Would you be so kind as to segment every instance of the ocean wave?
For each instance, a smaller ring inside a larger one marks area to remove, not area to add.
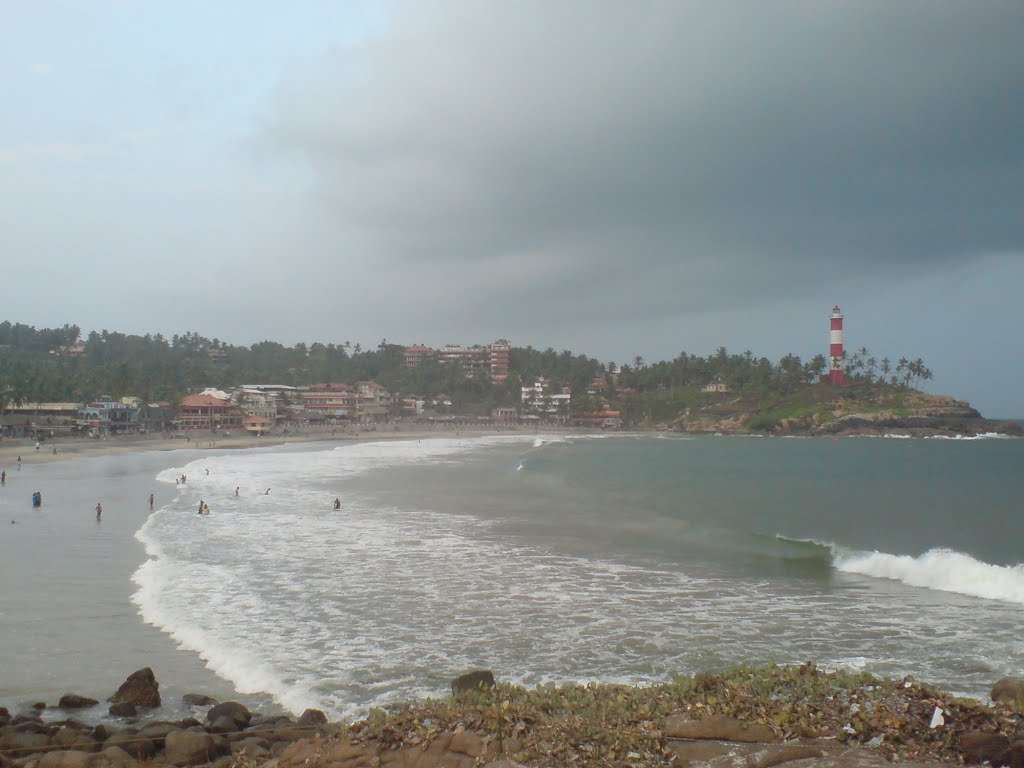
[[[867,552],[836,554],[832,563],[838,571],[894,580],[913,586],[989,599],[1024,604],[1024,565],[1002,566],[979,561],[969,555],[945,548],[935,548],[917,556],[888,554],[880,552]]]
[[[312,692],[313,680],[290,679],[267,660],[242,646],[238,639],[225,632],[220,633],[181,619],[186,613],[184,605],[177,605],[192,589],[181,590],[182,581],[195,584],[197,590],[226,577],[225,572],[211,573],[196,563],[183,564],[168,558],[146,560],[131,577],[138,588],[131,598],[138,608],[144,622],[166,632],[179,647],[196,652],[216,675],[232,682],[238,692],[244,694],[268,693],[290,712],[301,712],[306,708],[323,706]],[[205,592],[208,597],[211,591],[207,588]]]
[[[925,436],[924,439],[949,440],[961,441],[996,440],[1010,440],[1017,439],[1015,436],[991,432],[974,435],[935,435]]]
[[[573,441],[565,438],[555,437],[538,437],[533,440],[532,447],[535,448],[540,448],[547,445],[560,444],[565,444],[572,445]]]

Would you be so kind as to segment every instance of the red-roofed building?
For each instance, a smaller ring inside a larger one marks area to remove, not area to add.
[[[203,429],[210,430],[238,428],[242,426],[243,413],[230,399],[224,399],[205,394],[187,396],[181,400],[175,425],[180,429]]]
[[[593,412],[575,414],[574,419],[579,425],[583,426],[596,427],[604,429],[618,429],[622,427],[621,411],[611,410],[606,404],[602,410]]]

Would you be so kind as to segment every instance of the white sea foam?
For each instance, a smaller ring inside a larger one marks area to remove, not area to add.
[[[539,538],[509,536],[490,519],[444,512],[445,498],[386,503],[380,491],[359,490],[402,483],[400,467],[461,465],[508,474],[540,435],[359,443],[331,450],[285,449],[208,456],[161,474],[164,483],[187,473],[189,483],[177,486],[174,500],[149,518],[137,535],[150,558],[133,576],[138,589],[133,597],[145,621],[158,626],[242,692],[267,692],[293,713],[314,706],[334,717],[349,717],[392,702],[442,693],[453,674],[484,664],[502,672],[503,678],[528,685],[596,679],[648,682],[695,669],[772,659],[781,663],[851,659],[863,654],[865,635],[873,638],[871,671],[887,675],[906,671],[884,660],[905,658],[907,646],[918,650],[919,664],[940,663],[966,642],[979,653],[1006,658],[1006,648],[1018,648],[1015,622],[990,622],[980,634],[975,615],[952,614],[943,606],[905,606],[884,590],[799,590],[785,580],[741,578],[691,563],[632,565],[616,561],[614,555],[570,556]],[[213,508],[210,518],[194,514],[200,497]],[[485,449],[504,451],[489,465]],[[345,501],[340,513],[331,508],[336,495]],[[850,555],[820,541],[839,557]],[[348,482],[373,470],[380,475]],[[941,624],[944,636],[930,631]]]
[[[1024,604],[1024,565],[1002,566],[979,561],[966,554],[943,548],[931,549],[920,556],[896,555],[878,552],[838,555],[833,562],[839,571],[895,580],[913,586],[995,600]]]
[[[990,432],[988,433],[982,433],[975,435],[963,435],[959,434],[953,435],[933,435],[925,436],[925,439],[967,441],[990,440],[1011,440],[1018,439],[1014,436],[998,433]]]

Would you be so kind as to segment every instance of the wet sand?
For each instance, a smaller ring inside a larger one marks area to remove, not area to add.
[[[41,442],[37,451],[35,439],[29,438],[5,438],[0,441],[0,468],[9,472],[16,467],[19,455],[24,466],[83,457],[91,457],[152,451],[166,451],[187,449],[210,450],[223,450],[257,448],[322,441],[366,441],[390,439],[422,439],[431,437],[480,436],[499,434],[524,434],[536,431],[535,427],[522,427],[512,426],[476,428],[432,428],[415,425],[382,425],[371,429],[310,429],[258,436],[242,433],[233,433],[228,436],[216,435],[203,431],[192,434],[180,433],[172,437],[165,435],[140,435],[94,438],[58,438]],[[545,433],[561,430],[545,427]]]

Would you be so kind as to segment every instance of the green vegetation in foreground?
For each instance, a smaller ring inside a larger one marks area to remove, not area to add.
[[[538,765],[607,766],[611,765],[660,766],[674,762],[660,725],[666,716],[682,713],[696,721],[714,713],[771,726],[780,739],[827,739],[854,745],[871,743],[890,759],[936,759],[958,762],[957,744],[962,733],[979,730],[1012,734],[1016,722],[1012,708],[989,708],[977,701],[959,698],[905,678],[900,680],[881,679],[865,673],[823,672],[810,663],[797,667],[737,667],[720,672],[678,678],[667,684],[643,687],[597,684],[528,689],[502,684],[498,690],[382,711],[376,709],[368,719],[349,725],[343,734],[357,742],[375,741],[386,749],[424,745],[439,733],[462,727],[501,739],[504,753],[521,762]],[[929,726],[936,707],[943,709],[945,725],[934,729]]]

